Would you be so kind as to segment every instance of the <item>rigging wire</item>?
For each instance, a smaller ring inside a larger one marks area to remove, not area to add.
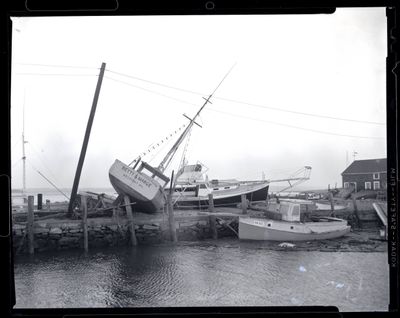
[[[17,148],[18,150],[17,145],[18,147],[20,142],[21,144],[21,140],[19,137],[11,148],[11,156],[13,157],[16,150]]]
[[[307,131],[324,134],[331,135],[354,138],[369,139],[385,139],[382,137],[377,137],[359,136],[343,134],[336,133],[323,131],[291,125],[269,121],[266,120],[239,115],[211,108],[207,108],[206,110],[217,112],[224,114],[230,115],[231,116],[249,119],[268,123],[276,125],[288,127],[297,129]],[[197,106],[196,104],[176,98],[150,90],[142,88],[138,86],[127,83],[119,80],[115,80],[116,82],[120,82],[127,85],[142,89],[148,92],[156,94],[171,99],[176,100],[185,104]],[[105,78],[112,79],[107,77]]]
[[[323,115],[312,113],[308,113],[304,112],[296,111],[280,108],[269,106],[240,101],[235,100],[221,97],[214,97],[217,99],[221,100],[245,105],[277,111],[295,114],[314,117],[329,119],[342,121],[355,122],[365,124],[369,124],[385,126],[386,125],[385,123],[369,121],[352,119],[346,118],[338,117]]]
[[[182,103],[189,104],[194,106],[198,106],[197,104],[193,103],[167,95],[151,90],[138,86],[135,85],[124,81],[119,80],[106,76],[104,76],[104,78],[109,79],[113,81],[121,83],[126,85],[140,89],[144,91],[152,93],[169,99],[177,101]]]
[[[163,143],[163,146],[159,148],[159,150],[154,154],[153,155],[149,160],[148,162],[150,163],[164,150],[165,150],[167,145],[170,145],[170,143],[172,140],[173,139],[169,139],[168,141]]]
[[[181,88],[178,88],[170,85],[164,84],[157,82],[149,80],[134,76],[126,74],[119,72],[113,71],[109,69],[105,70],[107,71],[114,74],[129,78],[152,84],[159,86],[185,92],[202,96],[204,96],[207,94],[204,94],[194,91]]]
[[[137,157],[127,166],[129,166],[134,163],[141,158],[151,153],[155,150],[161,146],[163,146],[157,153],[153,155],[153,157],[148,161],[150,162],[154,159],[155,155],[156,157],[160,151],[165,148],[165,144],[166,145],[171,141],[173,136],[180,132],[181,130],[185,128],[186,124],[183,124],[173,132],[169,134],[168,135],[157,142],[152,143],[148,146],[146,151],[144,151]]]
[[[31,149],[35,152],[37,156],[43,165],[48,171],[51,175],[54,180],[57,181],[55,175],[45,162],[43,158],[39,152],[34,145],[33,146],[31,139],[27,144],[29,145]]]
[[[15,162],[14,163],[12,166],[12,168],[13,168],[22,161],[22,158],[21,158]]]
[[[35,168],[29,160],[27,160],[27,161],[32,168],[41,176],[49,183],[59,192],[65,197],[69,200],[71,199],[63,192],[52,182],[37,169]]]
[[[306,116],[336,120],[342,121],[355,122],[365,124],[381,125],[385,126],[386,124],[381,122],[377,122],[353,119],[340,117],[330,116],[312,113],[303,112],[286,109],[258,104],[235,100],[222,97],[215,96],[214,99],[217,99],[235,103],[242,104],[255,107],[262,108],[283,112]],[[168,85],[153,81],[130,75],[119,72],[113,71],[108,69],[106,71],[122,76],[130,78],[152,84],[184,92],[203,96],[208,95],[202,93],[186,89],[180,88],[174,86]]]
[[[228,112],[217,110],[212,108],[208,108],[207,111],[211,111],[236,117],[263,122],[271,124],[276,125],[293,128],[301,130],[324,134],[337,136],[354,138],[369,139],[376,139],[381,140],[386,139],[383,137],[377,137],[361,136],[342,134],[329,132],[313,129],[296,126],[287,124],[279,123],[271,121],[240,115],[235,114]]]

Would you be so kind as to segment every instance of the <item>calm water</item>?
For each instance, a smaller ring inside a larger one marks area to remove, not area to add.
[[[159,306],[282,306],[305,305],[333,305],[344,311],[386,311],[389,298],[387,253],[318,252],[271,251],[261,244],[250,242],[239,242],[233,239],[207,243],[148,246],[141,246],[134,249],[120,247],[111,249],[92,250],[86,255],[79,251],[38,254],[32,257],[20,256],[15,259],[15,273],[17,308],[64,307],[126,307]]]

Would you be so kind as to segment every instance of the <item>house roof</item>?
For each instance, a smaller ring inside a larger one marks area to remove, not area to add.
[[[342,175],[344,174],[357,173],[370,173],[387,171],[387,159],[385,158],[380,158],[382,159],[377,159],[357,160],[353,161],[342,173]]]

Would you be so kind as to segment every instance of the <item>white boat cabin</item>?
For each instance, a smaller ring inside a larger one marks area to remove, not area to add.
[[[220,180],[214,179],[209,182],[201,163],[190,165],[186,165],[178,172],[174,191],[177,193],[184,194],[185,196],[206,197],[211,193],[216,194],[231,190],[237,189],[240,185],[238,181],[233,179],[231,180]]]
[[[288,202],[281,202],[279,208],[279,213],[281,214],[283,222],[284,221],[297,222],[301,222],[300,214],[301,216],[300,209],[300,204]]]

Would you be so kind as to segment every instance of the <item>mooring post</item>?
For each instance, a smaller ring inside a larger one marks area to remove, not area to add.
[[[247,214],[247,201],[246,196],[247,195],[243,194],[241,196],[241,202],[242,212],[243,214]]]
[[[352,198],[354,213],[354,214],[356,218],[358,227],[362,226],[361,225],[360,223],[360,219],[359,217],[357,204],[356,199],[356,198],[353,194]]]
[[[34,254],[34,196],[28,196],[28,213],[27,224],[28,242],[29,254]]]
[[[170,190],[167,196],[167,208],[169,224],[170,236],[171,240],[175,243],[178,241],[176,232],[176,228],[175,224],[173,206],[172,200],[172,196],[174,189],[175,185],[174,178],[174,169],[171,174],[170,185]]]
[[[169,224],[170,236],[171,239],[174,243],[178,241],[176,232],[176,228],[175,224],[173,207],[172,200],[172,195],[170,192],[167,196],[167,207]]]
[[[331,216],[334,216],[335,215],[334,206],[334,201],[332,192],[328,192],[330,193],[328,194],[331,207]]]
[[[217,238],[218,240],[218,233],[216,223],[216,216],[211,214],[209,217],[210,227],[212,235],[212,238],[216,240]]]
[[[215,212],[215,210],[213,198],[213,194],[211,193],[208,194],[209,207],[209,211],[211,212]]]
[[[211,214],[209,219],[211,232],[212,232],[212,238],[214,239],[218,239],[218,235],[216,223],[216,216]],[[211,192],[209,195],[208,193],[209,207],[209,211],[214,214],[215,210],[213,198],[213,194]]]
[[[82,220],[83,238],[83,244],[85,252],[88,252],[88,236],[87,217],[87,199],[85,195],[81,195],[81,202],[82,216]]]
[[[37,205],[37,209],[40,210],[42,210],[42,201],[43,195],[39,193],[37,196],[38,201]]]
[[[48,198],[46,201],[46,210],[49,211],[50,211],[50,201]]]
[[[131,245],[134,246],[138,245],[137,244],[137,240],[135,232],[135,225],[133,220],[133,216],[130,198],[128,196],[124,196],[124,201],[126,206],[125,206],[127,214],[129,227],[131,241]]]
[[[117,216],[117,211],[115,207],[111,210],[113,210],[112,218],[114,222],[115,221]]]

